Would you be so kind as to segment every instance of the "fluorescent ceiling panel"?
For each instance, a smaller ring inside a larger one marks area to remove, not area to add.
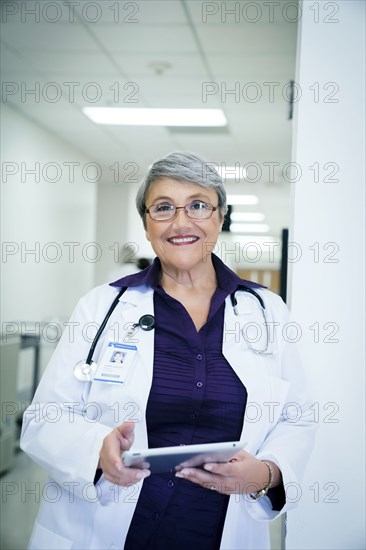
[[[254,205],[258,204],[259,201],[258,196],[252,195],[227,195],[227,204],[232,205]]]
[[[247,224],[235,223],[231,223],[230,227],[230,231],[234,233],[264,233],[268,232],[270,228],[268,224]]]
[[[260,222],[264,221],[265,217],[264,213],[252,212],[232,212],[230,216],[231,221],[234,222]]]
[[[221,127],[227,125],[227,120],[222,109],[171,109],[149,108],[126,108],[104,107],[83,107],[82,112],[96,124],[121,125],[144,126],[179,126],[202,127]]]
[[[277,251],[280,246],[280,242],[272,236],[268,235],[235,235],[235,242],[238,242],[242,246],[252,244],[257,245],[268,251],[270,247]]]

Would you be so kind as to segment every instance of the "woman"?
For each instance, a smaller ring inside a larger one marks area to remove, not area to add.
[[[292,340],[287,310],[280,298],[256,284],[242,280],[222,263],[212,252],[222,226],[226,207],[226,196],[220,175],[194,154],[174,153],[152,165],[139,190],[136,201],[149,240],[158,258],[146,270],[90,291],[79,303],[71,319],[76,332],[71,339],[65,333],[40,384],[33,403],[25,413],[22,441],[22,449],[48,470],[51,484],[56,484],[59,499],[43,499],[30,544],[31,548],[182,550],[191,547],[199,550],[269,548],[268,521],[291,508],[295,499],[286,499],[286,489],[299,483],[312,446],[314,424],[299,359]],[[124,467],[121,458],[122,451],[132,448],[159,447],[240,440],[245,447],[226,464],[207,464],[202,468],[186,468],[175,474],[152,474],[148,471]],[[106,327],[94,353],[98,366],[93,382],[80,382],[73,375],[73,366],[88,354],[90,343],[83,338],[85,325],[90,322],[100,323],[121,288],[126,288]],[[124,378],[113,383],[103,371],[105,360],[114,346],[126,352]],[[137,321],[147,315],[155,316],[154,330],[141,330]],[[57,404],[59,414],[56,422],[50,416],[50,403]]]

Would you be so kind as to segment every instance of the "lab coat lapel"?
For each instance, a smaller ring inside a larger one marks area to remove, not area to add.
[[[245,299],[245,297],[237,293],[237,299],[240,304],[240,316],[235,315],[229,296],[227,297],[225,305],[224,334],[223,339],[223,354],[247,390],[247,403],[241,440],[247,443],[246,450],[255,452],[259,444],[265,436],[267,425],[265,418],[264,403],[269,403],[271,396],[270,384],[264,357],[250,350],[242,335],[242,329],[245,324],[253,320],[253,302]]]
[[[138,322],[143,315],[149,314],[153,315],[153,290],[139,292],[133,289],[128,289],[121,299],[120,314],[120,321],[122,330],[121,334],[122,336],[121,343],[136,346],[137,350],[135,359],[132,365],[133,369],[133,376],[126,388],[125,401],[124,408],[129,411],[128,407],[133,406],[136,413],[133,417],[139,419],[135,426],[135,435],[134,444],[135,448],[144,448],[148,446],[147,430],[146,423],[146,404],[148,400],[152,382],[153,367],[154,341],[155,330],[145,331],[140,328],[135,329],[132,333],[128,334],[134,324]]]
[[[154,315],[153,298],[153,291],[149,290],[143,293],[133,289],[128,289],[121,299],[121,313],[124,323],[123,328],[126,332],[124,337],[123,342],[127,344],[136,346],[140,365],[139,368],[143,368],[146,381],[150,389],[152,380],[154,345],[154,340],[155,330],[145,331],[140,328],[135,329],[129,336],[128,331],[132,329],[134,324],[139,322],[139,320],[142,316],[147,314]]]

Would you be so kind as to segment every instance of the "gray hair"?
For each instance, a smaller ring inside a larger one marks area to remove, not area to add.
[[[167,156],[154,162],[150,167],[142,182],[136,197],[136,204],[138,212],[141,217],[146,229],[146,197],[150,187],[155,181],[161,178],[170,178],[181,182],[194,183],[205,188],[210,188],[216,191],[218,198],[218,204],[219,212],[223,217],[227,211],[226,198],[226,191],[221,177],[216,169],[214,164],[195,154],[187,152],[173,152]]]

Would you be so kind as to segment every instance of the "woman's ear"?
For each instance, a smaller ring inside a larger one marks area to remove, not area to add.
[[[146,214],[143,218],[143,224],[145,232],[145,236],[148,241],[150,242],[149,234],[148,232],[147,225]]]

